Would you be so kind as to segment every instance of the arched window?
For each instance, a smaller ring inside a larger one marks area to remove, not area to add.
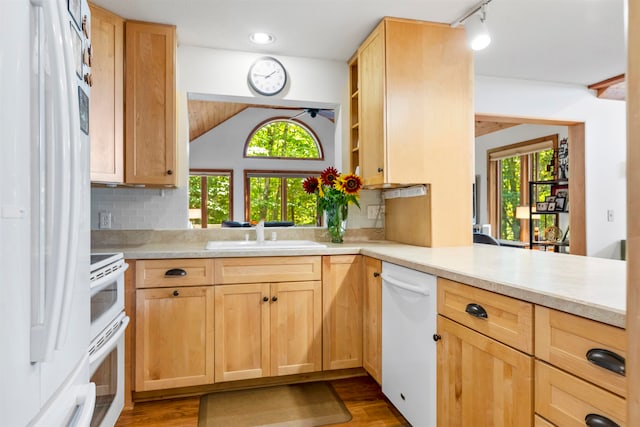
[[[244,156],[249,157],[288,159],[304,159],[323,160],[323,154],[321,145],[313,131],[300,122],[285,118],[273,118],[259,125],[250,135],[245,145]]]

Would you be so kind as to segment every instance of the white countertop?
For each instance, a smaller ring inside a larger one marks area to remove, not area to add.
[[[224,252],[204,250],[205,243],[180,242],[174,243],[159,243],[114,247],[95,247],[94,252],[122,251],[127,259],[140,259],[271,256],[362,254],[492,291],[620,327],[625,327],[626,295],[626,262],[622,261],[531,250],[476,244],[468,247],[428,248],[381,241],[338,244],[327,244],[327,248],[255,250]]]

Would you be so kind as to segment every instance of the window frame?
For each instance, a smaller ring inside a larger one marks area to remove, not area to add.
[[[250,221],[250,213],[251,204],[250,197],[250,178],[255,177],[263,177],[278,178],[282,179],[287,178],[305,178],[311,176],[318,176],[318,178],[323,171],[300,171],[278,170],[268,170],[246,169],[244,172],[244,215],[245,221]],[[282,221],[287,221],[287,190],[286,185],[282,185],[283,193],[281,197],[280,209]],[[322,222],[321,212],[319,210],[316,214],[316,226],[321,226]]]
[[[520,156],[520,206],[529,205],[529,181],[533,180],[533,173],[537,168],[537,164],[530,155],[549,149],[554,149],[554,160],[558,149],[559,134],[553,134],[499,147],[492,148],[487,150],[487,199],[488,215],[493,237],[501,239],[502,205],[501,188],[502,177],[500,164],[502,159]],[[517,241],[529,241],[529,230],[528,219],[521,219],[520,224],[520,234]],[[553,174],[558,175],[558,161],[553,164]]]
[[[234,188],[233,177],[234,173],[233,169],[205,169],[195,168],[189,170],[189,179],[192,176],[201,176],[201,212],[200,216],[201,224],[201,228],[208,228],[208,213],[207,206],[206,179],[202,178],[209,176],[229,176],[229,213],[230,217],[229,220],[233,220],[233,209],[234,205],[233,200]]]
[[[289,117],[281,116],[276,116],[265,120],[255,126],[246,139],[243,149],[243,158],[248,159],[269,159],[288,160],[311,161],[324,161],[324,150],[321,142],[314,130],[303,122],[297,119],[293,119]],[[310,134],[317,146],[319,157],[315,158],[295,157],[265,156],[253,156],[246,154],[250,143],[255,134],[262,128],[273,122],[290,122],[301,127]]]

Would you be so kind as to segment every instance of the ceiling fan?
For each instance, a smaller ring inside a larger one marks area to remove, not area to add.
[[[333,122],[335,115],[334,110],[330,109],[306,108],[304,110],[294,116],[290,118],[292,120],[303,116],[307,114],[312,118],[318,117],[318,115],[324,117]]]

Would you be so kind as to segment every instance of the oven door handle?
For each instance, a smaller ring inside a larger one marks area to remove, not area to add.
[[[124,263],[122,270],[117,273],[117,274],[105,276],[95,281],[90,284],[90,296],[92,297],[102,290],[108,285],[121,278],[129,267],[130,264]]]
[[[80,409],[82,408],[80,413],[76,419],[77,420],[75,424],[76,427],[85,427],[90,426],[95,407],[96,395],[96,387],[95,383],[90,383],[79,386],[76,397],[76,403]]]
[[[107,354],[111,352],[117,345],[118,340],[121,338],[125,331],[130,319],[126,314],[122,319],[120,325],[118,329],[109,339],[109,340],[102,344],[94,353],[89,355],[89,362],[91,367],[92,375],[97,364],[101,363],[101,362]]]

